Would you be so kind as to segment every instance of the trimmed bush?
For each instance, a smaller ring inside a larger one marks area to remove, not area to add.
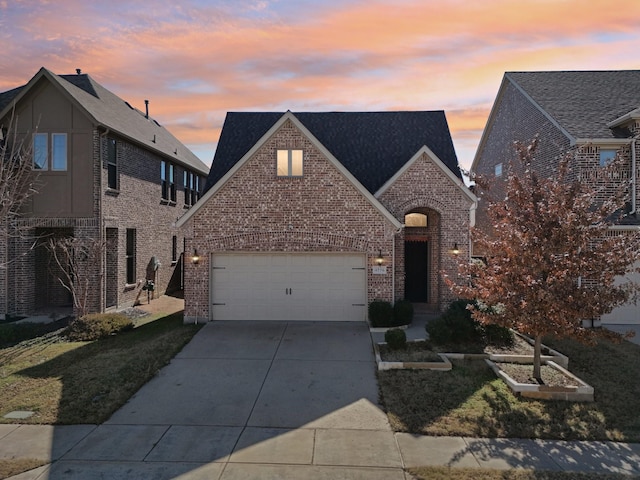
[[[120,332],[133,329],[133,321],[126,316],[118,313],[106,313],[102,314],[91,314],[78,318],[71,322],[67,330],[67,335],[70,340],[75,341],[93,341]]]
[[[437,344],[462,343],[480,343],[482,340],[482,330],[479,324],[472,319],[470,311],[466,307],[471,302],[464,300],[458,300],[451,303],[447,309],[439,318],[427,323],[426,330],[429,335],[430,340]]]
[[[400,300],[395,303],[393,309],[393,322],[396,326],[407,325],[411,323],[413,318],[414,309],[412,303],[406,300]]]
[[[507,328],[492,324],[484,326],[473,319],[467,306],[473,302],[466,300],[458,300],[451,303],[448,308],[439,318],[427,323],[426,328],[430,340],[437,344],[473,344],[484,345],[488,344],[506,346],[512,345],[514,341],[513,333]]]
[[[489,324],[484,326],[485,342],[490,345],[493,345],[509,347],[513,345],[515,341],[514,333],[509,329],[505,327],[498,325],[493,324]]]
[[[393,326],[393,307],[389,301],[375,300],[368,305],[368,314],[369,320],[372,326],[377,328],[380,327],[388,327]]]
[[[395,350],[406,349],[407,345],[406,338],[406,334],[403,330],[399,329],[390,329],[385,332],[385,341],[391,350]]]

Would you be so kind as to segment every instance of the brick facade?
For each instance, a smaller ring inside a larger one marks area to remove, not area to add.
[[[38,311],[45,313],[52,308],[71,305],[70,296],[57,280],[50,256],[44,245],[46,239],[53,235],[108,242],[107,248],[95,262],[88,262],[83,271],[96,287],[88,294],[89,311],[95,312],[131,306],[137,298],[146,302],[146,294],[139,295],[146,278],[155,281],[155,297],[163,294],[171,286],[181,288],[181,257],[185,237],[172,225],[189,207],[185,201],[183,175],[185,167],[177,161],[173,161],[176,202],[162,200],[161,162],[171,160],[95,124],[92,131],[68,133],[68,171],[56,174],[72,176],[81,168],[90,173],[82,179],[82,191],[88,192],[87,198],[92,207],[61,210],[59,216],[28,212],[16,222],[20,234],[0,242],[0,315],[28,315]],[[108,189],[108,139],[116,139],[117,149],[118,189]],[[127,283],[127,229],[135,230],[135,268],[133,283]],[[46,196],[51,194],[45,186],[35,198],[41,204],[46,204]],[[88,119],[79,120],[81,113],[75,109],[73,120],[77,124],[87,125]],[[160,262],[157,271],[150,267],[153,256]],[[204,184],[205,171],[190,171],[201,176],[200,187]],[[50,130],[64,132],[65,128],[52,126]],[[50,177],[43,176],[42,181],[47,182]],[[25,127],[26,135],[32,126]]]
[[[410,240],[412,235],[424,236],[430,242],[429,261],[429,303],[441,310],[455,298],[442,280],[443,274],[453,279],[457,277],[457,259],[451,252],[456,244],[463,255],[469,255],[470,250],[469,230],[470,226],[470,210],[474,203],[462,190],[453,184],[452,179],[424,152],[380,196],[379,200],[400,222],[404,223],[404,216],[412,211],[426,214],[428,218],[428,227],[424,229],[406,228],[396,239],[396,295],[401,299],[404,295],[404,240]]]
[[[183,226],[187,238],[185,252],[188,259],[196,249],[201,259],[197,265],[185,261],[185,322],[210,320],[209,302],[210,290],[209,280],[210,256],[215,253],[244,252],[365,252],[367,260],[367,299],[395,300],[404,297],[403,252],[404,233],[352,183],[342,173],[290,120],[286,120],[274,134],[223,184],[207,199]],[[416,162],[380,200],[402,224],[407,211],[418,208],[431,208],[442,219],[436,223],[434,256],[439,257],[434,275],[438,275],[441,268],[451,273],[454,261],[440,254],[444,246],[458,242],[463,250],[468,243],[468,227],[470,202],[464,196],[426,157]],[[276,177],[276,153],[277,149],[302,149],[304,153],[303,177]],[[380,252],[388,268],[386,275],[373,275],[372,268]],[[437,304],[441,306],[449,299],[441,282],[434,282],[437,287]]]

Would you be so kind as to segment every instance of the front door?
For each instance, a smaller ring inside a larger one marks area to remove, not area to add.
[[[428,241],[413,241],[411,242],[405,242],[405,299],[413,302],[424,303],[428,302]]]

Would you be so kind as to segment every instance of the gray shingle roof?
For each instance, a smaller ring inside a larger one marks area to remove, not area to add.
[[[575,138],[614,138],[620,134],[607,127],[608,123],[640,107],[640,70],[625,70],[623,71],[552,71],[530,72],[508,72],[504,75],[512,82],[521,88],[545,111],[552,117],[570,134]]]
[[[430,148],[447,167],[460,179],[461,175],[444,111],[398,111],[394,112],[358,112],[292,113],[370,193],[374,193],[418,152],[425,145]],[[284,112],[229,112],[226,117],[206,186],[207,191],[230,170],[284,114]]]
[[[209,169],[201,160],[166,129],[151,117],[146,118],[145,113],[133,107],[95,81],[88,74],[66,75],[57,75],[47,70],[42,68],[30,83],[40,76],[45,76],[68,93],[89,116],[97,123],[151,150],[193,169],[198,172],[206,174]],[[28,85],[0,94],[0,102],[7,99],[4,106],[0,103],[0,117],[8,106]],[[12,97],[8,97],[17,90]]]

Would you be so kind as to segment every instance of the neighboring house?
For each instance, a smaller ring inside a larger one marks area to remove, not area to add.
[[[203,199],[177,222],[185,234],[185,321],[230,320],[298,320],[365,321],[368,303],[376,299],[393,301],[405,298],[440,310],[453,299],[441,275],[457,276],[455,253],[469,256],[469,228],[473,221],[476,199],[463,183],[444,112],[324,113],[227,113]]]
[[[529,143],[537,134],[539,143],[534,166],[541,175],[552,176],[560,158],[569,152],[572,156],[571,165],[573,178],[596,183],[598,194],[602,200],[613,191],[605,186],[610,179],[602,180],[601,168],[617,156],[622,156],[623,166],[612,178],[629,190],[630,201],[625,216],[612,230],[631,231],[640,229],[640,218],[637,211],[640,194],[638,187],[640,148],[640,70],[628,71],[567,71],[545,72],[509,72],[505,74],[482,137],[471,169],[473,173],[499,177],[506,175],[508,163],[515,159],[514,141]],[[602,324],[640,324],[640,306],[629,304],[602,318]],[[486,218],[481,200],[478,213],[478,228],[486,227]]]
[[[43,68],[25,85],[0,94],[0,123],[5,129],[14,115],[18,134],[33,146],[33,168],[38,171],[38,193],[31,198],[18,221],[22,234],[20,238],[0,238],[0,314],[24,315],[71,304],[70,296],[57,280],[50,256],[43,244],[50,237],[89,238],[108,241],[106,252],[88,274],[96,279],[89,310],[98,311],[132,305],[146,279],[156,281],[156,295],[172,287],[181,288],[181,256],[184,238],[172,225],[200,196],[208,169],[197,157],[148,114],[148,104],[145,112],[141,112],[100,85],[87,74],[59,75]]]

